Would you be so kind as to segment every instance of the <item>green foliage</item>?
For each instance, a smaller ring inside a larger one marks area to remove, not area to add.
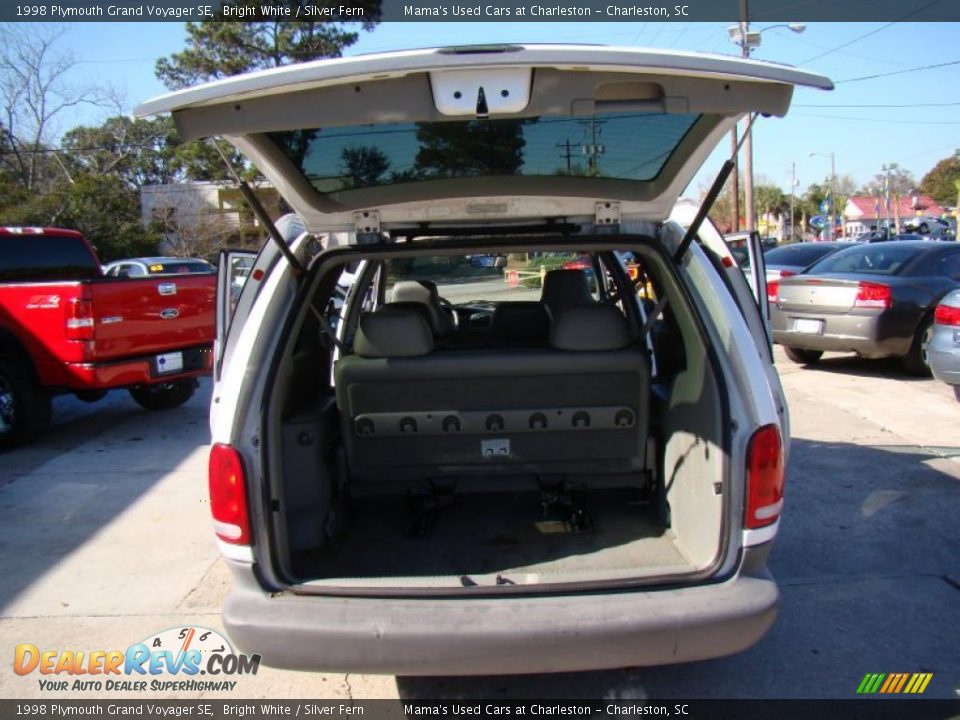
[[[417,177],[426,179],[450,177],[516,175],[523,163],[523,149],[525,145],[523,134],[524,120],[499,120],[496,124],[482,119],[462,122],[418,123],[417,138],[421,146],[416,156],[414,173]]]
[[[956,184],[960,179],[960,158],[955,155],[938,162],[923,178],[920,185],[921,192],[929,195],[939,203],[953,206],[957,203],[960,190]]]
[[[257,0],[236,0],[228,4],[233,8],[240,8],[249,13],[246,20],[227,20],[222,8],[214,19],[186,24],[187,46],[183,51],[159,60],[156,65],[156,75],[168,88],[177,89],[205,81],[261,69],[325,58],[341,56],[343,49],[356,43],[359,33],[347,29],[349,24],[372,30],[380,16],[380,0],[367,0],[356,5],[364,9],[363,21],[350,23],[289,20],[265,20],[260,13],[261,3]],[[303,16],[305,6],[339,8],[341,0],[277,0],[272,5],[290,9],[290,17]]]
[[[350,147],[342,149],[341,158],[345,168],[344,173],[344,182],[346,187],[358,188],[375,186],[384,183],[384,176],[390,168],[390,160],[384,152],[375,147]]]

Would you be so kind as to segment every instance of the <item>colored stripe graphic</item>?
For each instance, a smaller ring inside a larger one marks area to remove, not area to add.
[[[877,693],[884,694],[920,694],[924,692],[932,679],[933,673],[867,673],[863,678],[856,691],[859,694],[873,694]]]

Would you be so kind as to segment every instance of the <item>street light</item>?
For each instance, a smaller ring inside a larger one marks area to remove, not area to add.
[[[834,153],[830,151],[829,155],[831,166],[830,214],[829,215],[829,240],[835,240],[836,236],[835,234],[836,202],[836,184],[835,161]],[[808,157],[820,156],[826,158],[828,154],[811,152]]]
[[[772,29],[784,27],[796,33],[801,33],[805,31],[806,25],[802,23],[776,24],[754,31],[749,30],[748,0],[740,0],[740,12],[741,20],[739,24],[728,28],[728,33],[730,40],[741,48],[742,57],[749,58],[751,50],[760,46],[762,33]],[[753,166],[752,133],[748,124],[744,141],[744,157],[745,161],[744,178],[744,188],[747,222],[747,231],[755,230],[755,209],[753,191]],[[735,128],[733,134],[734,147],[736,147]]]

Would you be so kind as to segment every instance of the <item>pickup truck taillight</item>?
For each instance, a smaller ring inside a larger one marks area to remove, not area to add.
[[[66,328],[66,336],[68,340],[93,340],[95,327],[94,323],[92,299],[82,296],[70,300],[67,307]]]
[[[767,425],[757,430],[749,441],[747,455],[747,507],[744,521],[746,529],[756,529],[772,524],[778,520],[782,509],[785,471],[782,443],[779,428],[775,425]]]
[[[218,538],[224,542],[235,545],[251,545],[248,511],[245,492],[245,479],[241,457],[237,450],[230,445],[218,443],[212,446],[209,458],[209,492],[215,532]]]
[[[868,308],[889,309],[892,304],[892,293],[890,287],[879,283],[869,282],[860,282],[854,305],[859,308]]]
[[[942,304],[936,307],[934,315],[934,320],[936,324],[951,326],[960,326],[960,307],[956,307]]]

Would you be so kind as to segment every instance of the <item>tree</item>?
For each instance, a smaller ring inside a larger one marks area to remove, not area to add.
[[[182,177],[182,165],[176,153],[178,141],[171,118],[140,119],[118,116],[106,120],[102,125],[95,127],[77,127],[63,135],[62,146],[72,167],[79,171],[96,175],[115,175],[131,189],[138,190],[145,185],[175,182]]]
[[[415,159],[414,175],[421,179],[432,179],[471,176],[510,176],[518,173],[523,163],[523,150],[525,146],[523,131],[524,120],[501,120],[494,123],[487,120],[472,120],[460,122],[428,122],[418,123],[417,136],[420,146]]]
[[[386,154],[375,147],[350,147],[342,149],[341,158],[345,168],[344,174],[346,187],[357,188],[375,186],[383,182],[383,177],[389,169],[390,161]]]
[[[75,63],[70,53],[56,51],[55,44],[64,31],[21,24],[0,27],[0,97],[3,125],[8,137],[8,154],[3,156],[5,167],[14,173],[26,191],[32,191],[55,174],[58,167],[62,170],[62,159],[49,149],[55,138],[59,120],[70,110],[84,104],[104,104],[108,102],[108,92],[92,86],[77,86],[68,82],[66,75]]]
[[[263,18],[260,0],[235,0],[229,4],[234,18],[240,12],[244,13],[244,20],[229,20],[222,7],[213,19],[186,23],[188,48],[156,62],[156,75],[168,88],[177,89],[200,82],[262,69],[319,59],[341,56],[343,49],[356,43],[359,33],[347,29],[349,25],[357,25],[365,30],[373,29],[380,16],[380,0],[361,0],[350,5],[364,10],[363,20],[349,22],[322,22]],[[305,9],[330,8],[336,13],[343,0],[276,0],[271,6],[289,9],[289,17],[306,16]]]
[[[887,173],[883,172],[879,173],[860,190],[859,195],[882,196],[888,191],[891,195],[904,195],[917,188],[917,183],[911,172],[903,168],[898,167]]]
[[[923,178],[920,184],[920,191],[929,195],[939,203],[952,205],[957,202],[958,192],[956,184],[960,179],[960,157],[954,155],[938,162]]]

